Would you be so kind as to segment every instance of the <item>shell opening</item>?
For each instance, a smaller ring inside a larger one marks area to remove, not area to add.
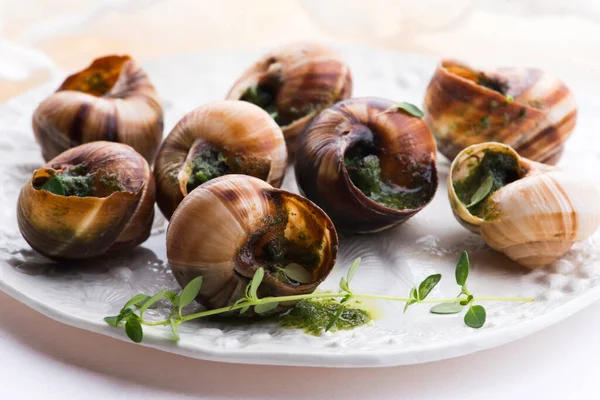
[[[227,162],[227,158],[220,150],[213,146],[207,145],[201,147],[191,160],[191,170],[189,173],[187,183],[187,191],[188,193],[200,185],[212,179],[229,173],[231,169]]]
[[[119,174],[102,170],[95,170],[90,168],[86,162],[74,165],[66,165],[56,166],[58,169],[48,168],[44,168],[35,172],[32,181],[34,189],[47,191],[57,195],[65,196],[88,197],[95,197],[102,198],[107,197],[116,192],[126,192],[135,193],[139,188],[139,184],[129,183],[129,185],[125,184]]]
[[[277,98],[283,84],[278,77],[269,77],[251,86],[244,92],[240,98],[241,101],[249,102],[258,106],[267,112],[281,128],[290,125],[295,121],[309,114],[311,110],[310,106],[303,111],[294,107],[284,108],[277,105]]]
[[[473,154],[456,166],[452,172],[452,179],[453,187],[457,197],[465,206],[471,214],[483,219],[491,219],[495,216],[494,203],[490,199],[497,190],[523,177],[524,172],[520,166],[517,157],[512,152],[497,150],[484,150],[484,152]]]
[[[480,71],[477,71],[463,65],[448,62],[444,62],[442,66],[451,73],[474,82],[481,86],[499,93],[503,95],[507,95],[509,88],[509,84],[505,77],[493,76]]]
[[[115,85],[119,79],[122,70],[126,62],[130,60],[130,56],[109,56],[95,60],[89,67],[70,76],[64,81],[57,91],[70,90],[83,92],[98,97],[102,97],[110,94],[111,90]]]
[[[267,180],[270,170],[269,163],[252,155],[249,155],[233,152],[227,148],[217,146],[199,139],[191,148],[186,162],[182,170],[183,174],[179,179],[186,189],[186,194],[190,192],[202,184],[212,179],[229,174],[242,174],[256,177],[263,180]]]
[[[391,157],[385,156],[383,150],[376,144],[371,131],[369,135],[364,135],[349,145],[344,152],[344,165],[352,184],[370,199],[386,207],[398,210],[417,209],[423,206],[432,198],[435,188],[432,176],[433,172],[430,163],[422,163],[400,157]],[[393,171],[393,174],[387,174],[383,171]]]
[[[305,201],[300,201],[293,196],[279,192],[270,193],[273,206],[272,215],[264,218],[262,228],[253,234],[242,248],[239,259],[246,265],[253,264],[256,268],[263,267],[266,273],[278,281],[290,286],[297,286],[305,284],[311,284],[322,279],[323,271],[328,272],[335,258],[335,252],[330,249],[334,240],[326,224],[318,218],[319,214],[305,204]]]

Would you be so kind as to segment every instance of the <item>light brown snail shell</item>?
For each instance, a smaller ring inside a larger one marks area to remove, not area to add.
[[[84,143],[96,141],[107,141],[123,143],[132,147],[151,164],[161,141],[163,129],[163,112],[155,89],[144,70],[129,56],[119,56],[113,55],[95,59],[89,67],[68,77],[56,91],[42,102],[34,112],[32,123],[36,139],[41,146],[44,159],[48,161],[68,149]]]
[[[499,143],[483,143],[471,146],[459,153],[452,164],[448,180],[448,193],[452,209],[459,222],[470,230],[481,235],[488,245],[522,265],[531,268],[542,267],[551,263],[566,253],[575,242],[585,240],[595,232],[600,225],[600,189],[597,185],[555,168],[520,157],[514,149]],[[484,212],[473,214],[466,203],[470,200],[461,197],[456,188],[475,168],[480,167],[485,155],[493,152],[505,154],[516,159],[518,178],[493,192],[482,203]]]
[[[83,259],[128,250],[142,243],[149,237],[154,215],[155,184],[149,165],[132,147],[123,144],[99,141],[86,144],[67,150],[36,171],[22,189],[19,197],[17,214],[19,227],[24,238],[34,250],[50,258],[61,260],[66,259]],[[59,195],[40,188],[44,183],[58,174],[73,171],[78,168],[91,176],[92,195],[87,197]]]
[[[216,178],[200,186],[185,197],[173,215],[167,231],[167,258],[175,277],[183,287],[191,280],[199,276],[203,276],[203,284],[197,300],[209,309],[227,306],[244,297],[246,286],[260,266],[265,270],[264,278],[258,290],[259,297],[293,295],[311,293],[328,275],[335,263],[338,242],[335,228],[325,213],[310,201],[296,194],[272,187],[262,180],[250,176],[232,174]],[[304,284],[294,284],[277,276],[270,268],[270,261],[264,249],[269,240],[283,237],[300,247],[284,261],[299,263],[310,273],[311,281]],[[294,303],[280,304],[275,312],[280,311]],[[315,257],[302,260],[293,257],[306,257],[307,253]]]
[[[294,154],[298,135],[319,112],[338,101],[350,98],[352,91],[352,79],[349,68],[336,52],[321,44],[308,42],[302,42],[285,45],[272,50],[245,71],[229,91],[226,99],[242,100],[250,87],[258,86],[271,94],[268,106],[263,106],[278,115],[276,119],[282,128],[290,157]]]
[[[422,119],[411,115],[400,109],[390,109],[395,103],[389,100],[371,97],[345,100],[325,110],[314,119],[301,136],[296,157],[295,171],[300,191],[326,211],[340,231],[365,233],[383,230],[403,222],[418,212],[430,202],[437,190],[438,180],[436,166],[436,145],[430,130]],[[365,194],[350,177],[345,157],[356,146],[365,141],[374,144],[374,154],[379,160],[381,171],[380,179],[385,179],[394,190],[413,192],[419,196],[420,200],[405,207],[394,208],[381,204]]]
[[[221,100],[201,106],[185,115],[173,129],[162,144],[156,159],[154,170],[157,186],[157,202],[163,214],[169,219],[181,201],[188,193],[188,185],[195,157],[208,148],[221,152],[227,160],[227,173],[244,174],[257,177],[276,187],[280,186],[283,180],[287,163],[287,155],[284,138],[280,128],[266,112],[253,104],[239,101]]]
[[[574,129],[577,116],[576,104],[572,93],[562,81],[548,73],[538,69],[524,68],[502,68],[490,71],[480,71],[454,60],[443,60],[438,66],[430,82],[425,95],[424,105],[425,119],[436,138],[439,151],[452,161],[461,150],[471,145],[484,142],[499,142],[511,146],[522,156],[535,161],[553,165],[559,160],[565,142]]]

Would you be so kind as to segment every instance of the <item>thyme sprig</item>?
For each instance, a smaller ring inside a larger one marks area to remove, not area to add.
[[[370,299],[405,302],[404,313],[411,305],[431,303],[437,304],[429,310],[434,314],[456,314],[468,307],[464,317],[465,324],[472,328],[481,328],[486,322],[486,309],[480,305],[473,305],[477,301],[502,301],[533,302],[534,298],[516,297],[475,297],[467,288],[466,282],[469,275],[470,264],[467,252],[463,252],[456,266],[455,275],[456,281],[461,290],[457,297],[451,298],[429,299],[427,297],[442,279],[441,274],[434,274],[427,277],[418,285],[411,289],[408,297],[400,297],[352,292],[350,285],[362,260],[358,257],[349,268],[346,276],[341,278],[338,292],[328,293],[314,293],[298,295],[273,297],[258,297],[258,289],[264,277],[264,268],[259,268],[246,288],[244,297],[229,306],[183,315],[183,308],[192,303],[200,292],[202,285],[202,277],[198,277],[189,282],[180,293],[163,289],[154,295],[138,294],[125,303],[118,315],[104,318],[107,323],[115,327],[124,327],[127,336],[137,344],[143,340],[143,326],[170,326],[175,340],[179,340],[179,326],[185,322],[214,315],[237,311],[241,314],[247,312],[252,306],[255,313],[264,314],[277,308],[280,303],[297,301],[307,299],[338,299],[339,306],[329,321],[325,329],[327,331],[333,327],[344,311],[351,299]],[[144,319],[145,312],[159,301],[170,302],[171,310],[167,318],[161,321],[148,321]]]

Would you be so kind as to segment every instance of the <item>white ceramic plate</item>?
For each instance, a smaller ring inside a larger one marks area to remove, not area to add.
[[[182,325],[180,343],[171,342],[169,328],[145,328],[145,345],[198,358],[240,363],[351,367],[403,365],[433,361],[466,354],[507,343],[548,326],[583,308],[600,297],[599,234],[576,246],[565,257],[544,270],[527,271],[487,248],[481,239],[462,228],[452,217],[444,184],[449,163],[440,156],[439,169],[441,185],[432,204],[405,224],[385,232],[367,236],[342,236],[337,266],[321,289],[334,289],[351,260],[361,255],[363,261],[353,283],[355,291],[403,296],[427,275],[438,272],[443,274],[442,283],[432,292],[431,297],[455,297],[454,266],[461,251],[469,250],[473,265],[468,287],[479,296],[535,296],[535,303],[487,303],[488,322],[481,330],[465,327],[461,315],[442,316],[430,314],[425,306],[415,306],[406,314],[402,314],[402,304],[378,303],[380,317],[370,326],[314,337],[295,330],[282,329],[273,323],[260,323],[244,326],[201,321]],[[21,237],[17,228],[15,210],[19,190],[42,160],[30,127],[31,115],[37,104],[57,86],[52,83],[0,105],[0,288],[32,308],[67,324],[126,340],[124,333],[103,323],[103,316],[116,314],[126,300],[140,292],[154,292],[163,287],[178,288],[165,262],[165,220],[157,215],[152,236],[143,246],[119,258],[97,262],[81,262],[81,266],[68,268],[50,262],[33,252]],[[222,98],[233,80],[260,52],[245,53],[203,53],[164,58],[144,65],[163,97],[166,114],[165,135],[185,112],[207,101]],[[419,104],[436,61],[423,57],[362,48],[341,48],[342,53],[353,68],[356,96],[374,95]],[[580,123],[568,146],[562,166],[579,174],[592,174],[599,169],[600,159],[593,143],[594,127],[600,126],[600,105],[585,80],[568,80],[580,102]],[[284,187],[296,191],[293,174],[288,173]]]

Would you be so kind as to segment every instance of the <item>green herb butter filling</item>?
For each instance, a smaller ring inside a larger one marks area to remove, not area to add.
[[[455,192],[458,198],[467,208],[471,214],[485,219],[491,216],[491,211],[487,202],[490,196],[499,189],[506,185],[515,181],[520,178],[517,159],[512,155],[504,152],[492,151],[486,151],[478,164],[472,168],[467,177],[459,181],[453,182]]]
[[[323,239],[314,239],[308,234],[289,224],[290,211],[281,204],[277,204],[277,217],[270,217],[266,222],[266,232],[261,239],[258,246],[255,250],[255,258],[261,266],[280,281],[293,286],[312,283],[313,281],[312,271],[317,268],[321,260],[321,252],[323,248]]]
[[[115,192],[120,192],[125,190],[117,173],[107,174],[102,174],[89,172],[88,164],[82,163],[57,172],[53,177],[44,181],[41,185],[34,184],[38,190],[45,190],[56,195],[66,196],[87,197],[94,196],[103,197],[111,194]]]
[[[374,144],[368,141],[362,141],[355,144],[347,150],[344,156],[344,162],[346,169],[353,184],[363,193],[368,197],[381,205],[398,210],[417,209],[427,202],[430,197],[430,191],[424,179],[421,179],[424,184],[413,188],[399,186],[390,181],[382,174],[379,157],[377,155],[377,150]],[[414,165],[413,175],[423,178],[422,174],[418,172],[418,167]]]
[[[332,319],[339,310],[340,306],[339,302],[333,299],[307,299],[299,302],[286,314],[279,318],[280,325],[287,328],[291,328],[302,329],[305,333],[313,335],[320,335],[326,328]],[[362,309],[345,304],[340,316],[328,331],[349,330],[367,324],[372,320],[370,313]]]
[[[258,106],[270,114],[277,124],[282,127],[289,125],[298,119],[302,118],[310,112],[310,108],[304,111],[291,107],[287,110],[279,110],[276,103],[276,99],[279,83],[275,82],[276,83],[271,85],[261,84],[257,84],[249,87],[240,98],[240,100],[252,103]]]
[[[187,189],[190,192],[197,187],[210,180],[227,174],[230,172],[230,168],[227,162],[227,157],[221,152],[214,148],[206,146],[193,158],[192,165],[192,170],[188,178]]]

